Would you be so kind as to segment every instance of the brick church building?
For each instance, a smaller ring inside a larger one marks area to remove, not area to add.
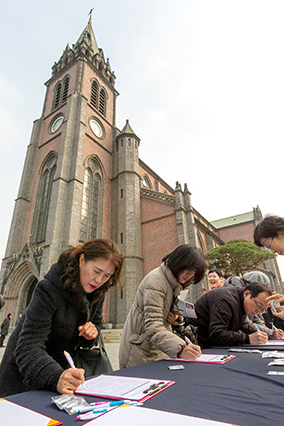
[[[181,244],[188,243],[197,246],[205,253],[212,248],[224,243],[238,228],[244,231],[247,221],[253,226],[243,236],[237,231],[238,237],[252,239],[253,229],[262,216],[258,206],[249,217],[244,217],[236,224],[233,220],[213,224],[207,221],[191,204],[191,195],[186,184],[182,187],[177,181],[174,189],[169,185],[139,158],[140,140],[127,119],[121,131],[116,125],[116,100],[118,93],[115,88],[116,77],[104,55],[103,51],[97,44],[90,19],[75,45],[66,47],[61,57],[52,67],[52,76],[46,83],[46,92],[41,117],[35,120],[27,152],[18,194],[16,200],[5,255],[2,264],[0,279],[1,291],[6,301],[2,316],[9,312],[13,312],[13,321],[25,310],[36,284],[57,260],[60,253],[69,247],[93,238],[110,238],[119,244],[125,256],[123,275],[123,289],[113,288],[107,296],[104,311],[104,321],[117,326],[123,324],[132,303],[137,288],[143,276],[160,264],[163,257]],[[201,284],[190,288],[193,303],[209,288],[205,277]],[[271,272],[271,280],[277,289],[281,280],[276,261],[266,266]]]

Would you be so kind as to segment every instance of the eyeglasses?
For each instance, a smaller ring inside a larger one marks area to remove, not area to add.
[[[270,241],[268,242],[270,243],[264,244],[264,247],[270,250],[271,250],[271,245],[274,238],[275,237],[271,237]]]
[[[254,297],[250,297],[253,299],[257,309],[261,314],[262,311],[262,313],[266,312],[267,308],[265,308],[259,304],[257,302]]]

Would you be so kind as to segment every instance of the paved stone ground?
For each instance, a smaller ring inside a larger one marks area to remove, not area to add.
[[[119,368],[118,355],[119,347],[119,343],[105,343],[105,347],[111,362],[112,366],[114,370],[118,370]],[[0,349],[0,360],[1,362],[5,349],[5,347],[1,348]],[[8,342],[7,338],[6,337],[4,344],[4,345]]]

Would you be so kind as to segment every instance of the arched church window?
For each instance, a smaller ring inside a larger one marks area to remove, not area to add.
[[[61,91],[62,87],[61,82],[59,82],[56,87],[55,91],[54,102],[53,109],[57,108],[59,106],[60,102]]]
[[[63,85],[63,90],[62,103],[66,102],[68,94],[69,87],[69,83],[70,79],[68,75],[64,80]]]
[[[99,103],[99,112],[104,115],[105,115],[106,107],[106,93],[104,89],[103,88],[100,90]]]
[[[203,252],[201,253],[205,253],[205,249],[203,240],[201,235],[199,231],[197,231],[197,247]]]
[[[151,181],[150,180],[147,174],[144,174],[141,178],[141,185],[143,188],[152,189]]]
[[[94,80],[92,83],[91,88],[91,97],[90,102],[93,107],[98,108],[98,85],[97,81]]]
[[[99,161],[95,158],[90,158],[88,161],[88,166],[85,170],[84,175],[83,187],[80,230],[80,241],[83,242],[89,239],[94,239],[99,237],[102,233],[102,215],[103,181],[102,179],[104,174]]]
[[[40,175],[38,194],[38,205],[36,225],[35,241],[39,243],[45,241],[46,236],[46,232],[49,214],[53,182],[55,174],[56,168],[56,163],[57,157],[53,154],[46,162],[43,168],[41,176]]]
[[[53,109],[55,109],[65,102],[66,102],[69,90],[70,76],[66,76],[63,81],[59,81],[56,86],[54,92]]]

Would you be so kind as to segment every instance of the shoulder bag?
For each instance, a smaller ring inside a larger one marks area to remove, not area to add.
[[[83,368],[85,371],[85,377],[88,378],[88,377],[105,373],[112,372],[113,370],[112,366],[104,346],[103,340],[99,332],[99,337],[97,345],[90,348],[78,347],[76,350],[74,358],[75,364],[77,368]]]

